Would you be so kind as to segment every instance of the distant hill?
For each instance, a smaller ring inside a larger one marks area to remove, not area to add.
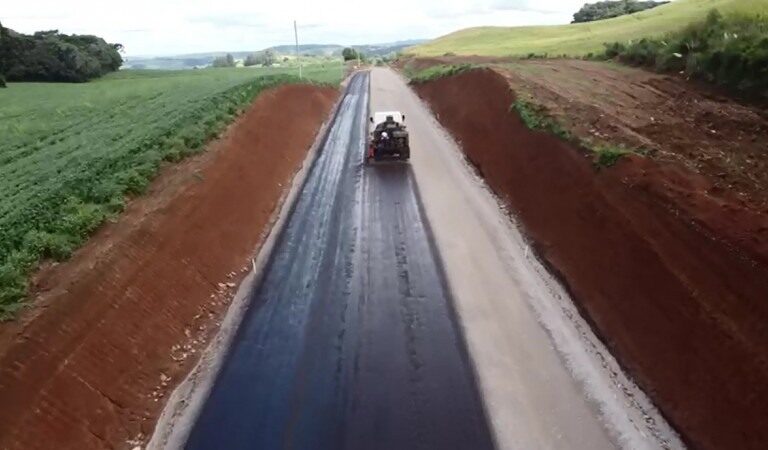
[[[531,53],[539,54],[579,56],[603,50],[603,44],[607,42],[623,42],[644,37],[658,36],[677,30],[694,21],[703,19],[711,9],[716,8],[723,14],[735,13],[768,14],[768,0],[677,0],[670,3],[637,13],[599,21],[563,25],[507,27],[479,27],[460,30],[429,42],[406,49],[405,53],[420,56],[439,56],[449,53],[460,55],[503,56],[522,56]]]
[[[210,66],[215,58],[224,56],[228,53],[232,54],[235,59],[242,59],[254,52],[249,51],[233,52],[225,52],[214,52],[152,57],[134,57],[128,56],[124,57],[123,69],[146,69],[169,70],[191,69],[197,67],[205,67]]]
[[[299,52],[301,55],[320,56],[335,56],[340,55],[344,47],[340,45],[330,44],[305,44],[299,46]],[[281,55],[294,55],[296,50],[295,45],[280,45],[271,47],[264,50],[269,50]]]
[[[171,70],[178,69],[191,69],[195,67],[205,67],[211,65],[214,59],[229,53],[236,59],[242,59],[255,52],[269,50],[280,56],[294,56],[296,49],[294,45],[280,45],[261,50],[228,52],[223,51],[217,52],[200,53],[154,57],[126,57],[122,68]],[[389,43],[362,45],[352,45],[352,47],[366,55],[373,56],[384,56],[396,53],[410,46],[422,44],[427,40],[406,40]],[[299,48],[299,53],[304,56],[321,57],[340,57],[345,46],[336,44],[301,44]]]
[[[366,55],[373,56],[385,56],[390,54],[399,52],[409,47],[422,44],[428,42],[428,40],[421,40],[410,40],[398,41],[390,43],[366,45],[357,45],[352,47]]]

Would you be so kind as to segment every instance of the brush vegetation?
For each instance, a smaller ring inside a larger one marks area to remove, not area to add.
[[[593,164],[598,168],[607,168],[613,166],[623,157],[629,154],[643,154],[643,151],[630,149],[623,145],[595,144],[587,140],[581,140],[577,138],[553,116],[548,113],[544,107],[523,99],[518,98],[512,105],[510,109],[516,113],[527,128],[536,131],[542,131],[553,135],[563,140],[593,153]]]
[[[624,63],[652,68],[664,72],[680,72],[692,77],[725,86],[735,90],[749,92],[765,92],[768,88],[768,15],[731,15],[726,17],[716,10],[712,10],[705,20],[689,25],[683,29],[659,38],[648,38],[626,43],[617,42],[606,45],[605,54],[606,58],[615,58]]]
[[[637,13],[600,21],[552,26],[500,27],[480,27],[461,30],[426,43],[406,49],[404,53],[419,56],[439,56],[449,53],[461,55],[514,56],[534,54],[585,56],[590,53],[599,54],[603,51],[603,44],[609,42],[625,42],[646,37],[660,37],[680,29],[690,23],[704,19],[709,11],[715,8],[725,15],[742,13],[751,14],[768,14],[768,0],[677,0],[670,3]]]
[[[202,150],[206,142],[218,135],[260,91],[278,84],[297,81],[295,76],[268,69],[208,69],[192,71],[121,71],[85,84],[12,83],[0,92],[0,195],[0,316],[7,316],[19,307],[26,294],[27,276],[42,259],[64,260],[105,220],[118,214],[123,208],[127,197],[143,192],[163,161],[173,162]],[[339,82],[339,69],[308,69],[304,73],[323,82]]]
[[[545,131],[557,136],[565,140],[572,140],[572,136],[556,119],[549,115],[543,107],[522,99],[517,99],[513,104],[511,109],[517,112],[517,113],[527,128],[534,130]]]
[[[639,153],[623,146],[607,145],[601,145],[591,148],[591,149],[594,154],[594,163],[597,168],[607,168],[615,165],[622,157],[633,153],[637,154]]]

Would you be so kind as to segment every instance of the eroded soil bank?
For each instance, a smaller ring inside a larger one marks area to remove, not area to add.
[[[431,106],[444,126],[458,139],[466,155],[496,193],[507,202],[545,263],[560,277],[596,331],[693,448],[764,448],[768,436],[764,421],[768,414],[768,271],[764,230],[768,229],[766,213],[715,188],[713,180],[675,161],[628,156],[611,168],[597,170],[588,154],[550,135],[528,130],[510,108],[516,97],[508,78],[486,68],[419,85],[415,89]]]
[[[1,324],[0,340],[0,449],[78,449],[131,448],[144,442],[150,436],[167,395],[193,366],[202,348],[215,331],[238,282],[264,238],[294,174],[298,170],[338,94],[335,89],[304,85],[286,85],[262,93],[244,115],[206,153],[166,169],[150,188],[149,194],[132,202],[118,221],[102,228],[69,262],[44,269],[36,278],[35,306],[17,322]]]

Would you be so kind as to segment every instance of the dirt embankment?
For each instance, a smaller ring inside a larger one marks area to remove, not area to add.
[[[166,169],[145,196],[132,202],[117,222],[104,227],[69,262],[46,268],[36,278],[36,306],[17,322],[1,324],[0,341],[0,449],[78,449],[131,448],[150,436],[166,396],[193,366],[201,349],[216,330],[236,285],[269,228],[271,219],[337,96],[335,89],[301,85],[286,85],[262,93],[244,115],[206,153]]]
[[[590,155],[546,133],[529,131],[510,108],[515,99],[510,79],[486,68],[419,85],[415,88],[461,144],[463,150],[494,191],[508,203],[543,260],[557,273],[604,341],[694,449],[764,448],[768,440],[768,348],[768,235],[768,217],[746,201],[715,188],[716,181],[673,159],[627,157],[609,169],[596,170]],[[676,101],[673,93],[667,93],[670,104]],[[698,141],[687,135],[693,147]]]

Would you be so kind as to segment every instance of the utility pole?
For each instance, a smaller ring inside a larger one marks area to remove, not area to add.
[[[302,65],[300,60],[299,51],[298,37],[297,28],[297,23],[295,19],[294,21],[295,42],[296,48],[296,55],[297,61],[299,65],[299,75],[300,81],[302,78]]]

